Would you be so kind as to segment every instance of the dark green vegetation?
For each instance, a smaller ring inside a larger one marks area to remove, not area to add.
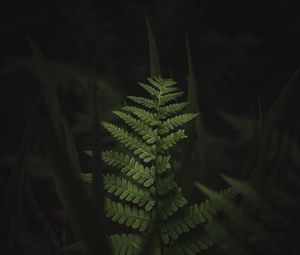
[[[289,163],[297,158],[297,145],[293,144],[287,134],[279,135],[276,126],[297,80],[298,73],[295,74],[280,96],[266,114],[260,113],[259,118],[250,122],[246,127],[241,126],[239,120],[227,114],[222,116],[238,128],[247,128],[250,138],[250,147],[240,172],[234,178],[224,176],[223,190],[217,192],[201,184],[195,184],[208,198],[197,204],[189,205],[176,181],[178,177],[188,198],[196,197],[191,195],[193,180],[201,180],[207,177],[201,170],[209,171],[209,136],[205,133],[201,118],[197,117],[188,127],[193,138],[183,145],[186,149],[177,151],[182,172],[177,173],[171,158],[171,148],[188,135],[181,126],[196,117],[197,113],[178,113],[187,107],[197,111],[198,105],[195,98],[196,84],[192,68],[191,60],[189,60],[189,103],[177,101],[183,94],[176,86],[176,81],[154,77],[148,79],[149,84],[139,83],[150,94],[150,98],[131,96],[127,97],[138,106],[124,106],[121,111],[113,111],[128,126],[127,130],[107,122],[102,123],[103,127],[124,146],[118,152],[109,150],[102,153],[102,161],[111,166],[117,167],[118,171],[110,169],[104,174],[99,152],[101,137],[98,130],[98,88],[95,82],[90,81],[93,100],[91,133],[93,138],[93,150],[88,152],[92,157],[92,173],[82,173],[73,139],[66,122],[60,111],[54,87],[49,81],[47,73],[40,72],[44,95],[49,113],[50,123],[43,119],[35,107],[31,105],[32,113],[22,146],[16,160],[16,166],[11,175],[11,182],[8,187],[9,195],[5,203],[2,219],[6,219],[11,212],[19,212],[22,201],[19,191],[15,187],[21,187],[33,130],[37,130],[45,145],[51,166],[48,174],[52,177],[59,198],[66,212],[76,240],[81,242],[65,247],[65,251],[78,251],[89,254],[101,254],[105,249],[108,254],[203,254],[297,254],[300,248],[297,241],[299,236],[299,218],[298,214],[299,190],[298,161],[294,166]],[[108,240],[104,228],[104,214],[111,220],[132,229],[112,234]],[[156,47],[149,27],[150,58],[153,76],[160,72]],[[17,222],[12,225],[7,221],[2,221],[3,251],[9,250],[9,243],[4,230],[18,231]],[[32,43],[36,58],[43,59],[38,50]],[[18,220],[20,216],[16,215],[13,219]],[[104,195],[104,191],[111,195]],[[216,146],[214,150],[221,149]],[[200,173],[202,178],[196,175]]]
[[[149,248],[150,254],[177,254],[176,250],[182,250],[186,245],[184,240],[174,243],[179,237],[175,229],[179,226],[187,232],[191,226],[198,224],[204,220],[201,213],[202,207],[197,205],[186,208],[187,200],[181,195],[181,191],[174,179],[174,172],[171,168],[171,158],[169,150],[186,137],[185,131],[178,128],[198,115],[194,113],[177,114],[186,107],[187,103],[175,103],[176,98],[183,96],[183,92],[177,90],[175,81],[158,78],[148,79],[149,84],[139,83],[153,98],[128,96],[130,100],[138,104],[137,106],[124,106],[122,110],[113,112],[130,127],[132,131],[127,131],[113,124],[104,122],[103,126],[126,148],[125,152],[105,151],[101,154],[103,161],[109,165],[119,168],[122,173],[108,174],[104,175],[104,187],[107,192],[117,197],[119,202],[107,197],[105,205],[106,216],[112,220],[129,227],[142,233],[149,233],[154,232],[155,238]],[[128,234],[110,236],[112,241],[116,254],[137,254],[141,245],[145,240],[145,236]],[[203,243],[201,249],[206,249],[211,244],[211,240],[205,236],[198,239]],[[128,153],[127,149],[133,151],[133,155]],[[88,176],[84,175],[85,181]]]
[[[29,110],[28,122],[20,148],[13,160],[7,159],[2,165],[14,161],[1,210],[0,234],[1,254],[75,254],[77,250],[84,254],[228,254],[299,254],[300,221],[299,214],[300,186],[299,168],[298,119],[295,119],[295,132],[288,132],[281,121],[291,110],[288,104],[299,83],[298,69],[273,103],[265,104],[264,97],[260,97],[253,103],[255,110],[253,115],[237,116],[220,110],[219,115],[231,130],[240,135],[241,148],[235,149],[233,145],[240,146],[231,136],[217,135],[206,126],[207,114],[201,114],[202,110],[198,92],[205,94],[203,87],[198,87],[192,63],[188,40],[186,40],[188,61],[187,84],[187,94],[180,93],[181,83],[177,84],[171,79],[160,78],[174,76],[161,71],[155,41],[148,24],[150,56],[150,77],[146,84],[141,84],[146,91],[137,89],[136,97],[128,97],[136,106],[128,106],[115,88],[111,86],[110,81],[99,79],[93,67],[84,68],[48,60],[35,43],[29,40],[33,55],[30,59],[14,58],[5,71],[10,72],[26,68],[35,75],[42,85],[42,91],[35,102],[27,99]],[[27,184],[29,176],[40,180],[51,180],[54,184],[59,206],[63,208],[67,221],[59,225],[36,204],[32,208],[46,226],[47,233],[32,228],[26,209]],[[73,90],[81,103],[66,119],[63,100],[57,96],[57,92]],[[54,251],[49,248],[49,233],[63,238]],[[74,129],[74,120],[79,110],[84,117],[80,121],[80,128]],[[150,98],[143,98],[145,92],[150,94]],[[90,158],[84,155],[86,151]]]

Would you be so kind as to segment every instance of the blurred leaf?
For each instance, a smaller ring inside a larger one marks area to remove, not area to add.
[[[146,18],[147,28],[148,32],[149,48],[149,52],[150,70],[150,76],[152,77],[157,76],[161,76],[161,72],[159,58],[158,52],[154,36],[151,28],[150,23],[147,17]]]
[[[45,158],[35,155],[30,155],[28,156],[27,165],[27,173],[36,176],[44,178],[51,178],[51,174],[53,170],[51,168],[51,163]],[[16,161],[16,156],[14,155],[6,155],[0,162],[0,167],[12,167]]]
[[[37,130],[43,139],[46,148],[53,164],[53,179],[56,186],[59,197],[70,221],[72,228],[77,240],[85,242],[90,249],[90,254],[100,254],[103,249],[103,237],[105,238],[101,220],[97,214],[94,206],[93,206],[79,177],[80,166],[76,164],[76,160],[70,157],[70,153],[66,148],[74,148],[74,145],[70,139],[62,139],[65,137],[70,137],[70,134],[65,135],[68,131],[63,123],[63,117],[60,111],[55,93],[49,86],[45,88],[45,96],[47,100],[49,111],[53,113],[51,116],[51,126],[47,125],[44,119],[40,116],[35,107],[32,106],[32,110]]]
[[[282,137],[281,142],[282,143],[277,146],[278,147],[277,152],[274,158],[274,164],[270,173],[267,180],[268,185],[275,185],[280,183],[281,184],[283,180],[283,175],[285,175],[285,168],[286,164],[288,161],[290,156],[291,146],[291,142],[288,134],[286,134]]]
[[[92,162],[92,171],[93,179],[91,192],[92,196],[92,202],[94,203],[96,212],[100,220],[101,225],[101,229],[105,228],[103,223],[105,218],[104,206],[104,195],[103,172],[103,167],[102,162],[100,156],[100,139],[101,141],[99,130],[99,126],[100,122],[98,109],[99,111],[98,100],[99,102],[98,93],[98,87],[95,79],[91,83],[93,90],[93,102],[92,121],[93,119],[91,130],[92,135],[93,139]],[[112,254],[106,237],[103,233],[101,237],[102,241],[102,247],[103,251],[107,254]]]
[[[64,251],[75,252],[79,252],[83,253],[88,251],[86,245],[82,244],[84,243],[78,242],[76,243],[74,243],[67,246],[63,248]]]
[[[242,116],[237,116],[233,114],[222,111],[224,110],[219,110],[218,112],[219,116],[231,125],[235,130],[240,132],[243,139],[247,139],[252,138],[254,134],[253,134],[255,126],[255,122],[253,119],[253,118]]]
[[[183,191],[186,192],[186,196],[190,198],[194,196],[194,186],[191,184],[196,180],[200,180],[205,183],[207,183],[210,176],[207,175],[207,137],[206,133],[201,116],[197,118],[196,117],[195,121],[187,124],[187,133],[189,134],[184,144],[183,155],[183,162],[181,171],[180,176],[182,183]],[[186,48],[187,52],[188,72],[187,77],[188,87],[187,100],[190,104],[187,111],[192,112],[199,113],[198,92],[198,87],[194,73],[192,62],[190,49],[188,39],[186,36]]]
[[[280,95],[267,112],[265,116],[260,118],[258,122],[256,134],[254,137],[254,144],[251,154],[256,154],[256,156],[251,156],[252,160],[255,159],[254,167],[250,175],[250,182],[258,188],[262,188],[265,182],[268,177],[269,172],[268,163],[268,157],[270,150],[272,135],[274,131],[275,127],[279,120],[282,116],[284,109],[286,109],[290,96],[296,85],[300,70],[300,66],[295,72],[286,86]],[[259,115],[262,116],[262,114]]]
[[[288,104],[290,97],[292,94],[295,88],[299,78],[300,71],[300,67],[299,66],[290,79],[288,83],[281,93],[280,95],[272,105],[265,115],[263,122],[263,127],[265,131],[265,134],[270,134],[279,120],[282,116]]]
[[[25,173],[27,168],[27,163],[30,151],[32,135],[32,131],[31,124],[28,124],[20,146],[18,150],[14,166],[10,174],[1,210],[0,225],[0,250],[3,250],[3,254],[6,254],[6,250],[7,248],[9,235],[8,233],[16,231],[20,223],[23,206],[24,180]]]

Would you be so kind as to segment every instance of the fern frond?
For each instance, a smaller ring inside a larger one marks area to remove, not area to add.
[[[217,212],[213,207],[213,205],[212,205],[210,200],[206,199],[208,200],[206,200],[199,205],[199,209],[204,217],[208,220],[211,220],[217,213]]]
[[[134,154],[139,156],[139,158],[143,159],[144,162],[148,162],[152,161],[155,157],[153,153],[152,152],[152,148],[146,144],[139,140],[139,139],[132,135],[128,132],[121,128],[120,128],[113,124],[105,122],[101,124],[118,140],[128,148],[133,150]]]
[[[162,226],[162,237],[163,241],[167,244],[172,240],[177,240],[181,234],[187,233],[192,229],[196,227],[197,225],[202,224],[210,220],[215,216],[217,212],[211,207],[208,199],[206,201],[199,205],[196,204],[184,209],[177,218],[177,217],[173,221],[165,222]]]
[[[88,184],[92,184],[93,178],[91,173],[80,173],[80,177],[81,181]]]
[[[197,235],[192,236],[194,237],[190,237],[174,242],[173,244],[173,242],[168,246],[167,253],[169,255],[195,255],[200,253],[201,252],[206,250],[214,244],[213,240],[209,237],[202,234],[204,233],[200,233]]]
[[[185,131],[181,129],[180,129],[173,133],[172,133],[167,136],[162,138],[160,142],[159,147],[164,150],[167,150],[172,147],[179,141],[187,137],[185,134]]]
[[[108,193],[112,194],[122,202],[117,202],[110,199],[106,200],[106,216],[119,223],[142,232],[147,232],[155,214],[161,222],[158,226],[160,235],[156,236],[154,241],[157,246],[154,251],[166,253],[169,245],[180,237],[180,233],[185,233],[184,238],[191,229],[213,217],[213,209],[208,202],[186,209],[187,200],[182,196],[180,188],[174,179],[174,175],[171,170],[170,159],[171,155],[166,152],[181,140],[187,137],[183,129],[174,130],[199,115],[190,113],[173,116],[178,112],[185,108],[189,103],[168,103],[185,94],[178,89],[174,80],[157,77],[148,78],[149,84],[138,83],[150,94],[150,98],[131,96],[127,97],[139,106],[126,106],[121,109],[124,111],[113,111],[131,128],[131,132],[109,123],[104,122],[103,126],[119,141],[134,152],[140,159],[112,151],[106,151],[102,153],[102,160],[109,165],[119,168],[125,176],[118,176],[114,174],[108,174],[104,176],[104,187]],[[138,250],[130,247],[131,243],[137,243],[124,235],[113,244],[116,248],[116,254],[135,254]],[[191,250],[204,250],[205,243],[198,240]],[[177,250],[183,254],[189,254],[183,243]],[[140,248],[140,243],[134,248]]]
[[[143,189],[134,184],[128,180],[125,179],[114,175],[106,174],[103,179],[104,183],[104,187],[107,192],[113,194],[122,200],[125,200],[132,203],[136,204],[141,207],[144,207],[146,211],[150,211],[153,207],[155,205],[155,201],[151,198],[149,190]]]
[[[163,202],[162,200],[162,207],[159,213],[162,219],[166,219],[170,216],[171,216],[181,208],[187,204],[187,200],[183,197],[179,190],[170,198],[166,198]]]
[[[175,100],[179,97],[180,97],[185,93],[181,91],[178,92],[171,93],[165,94],[163,94],[160,99],[160,106],[164,106],[165,105],[171,101]]]
[[[171,168],[171,166],[169,162],[170,158],[171,158],[170,155],[158,155],[156,159],[156,167],[155,171],[159,174],[161,174],[165,172],[166,171]]]
[[[128,98],[134,102],[141,105],[146,107],[150,109],[156,109],[157,107],[157,102],[154,101],[154,100],[142,97],[131,96],[127,96],[127,98]]]
[[[248,205],[250,205],[250,208],[253,214],[256,214],[262,210],[264,210],[270,212],[271,210],[272,209],[268,208],[266,203],[260,194],[248,183],[244,181],[236,180],[232,178],[223,175],[222,177],[226,180],[225,181],[233,187],[243,195],[243,199],[247,202]]]
[[[190,121],[199,115],[198,113],[186,113],[188,114],[184,114],[178,115],[176,116],[166,120],[162,122],[161,127],[162,131],[160,132],[163,134],[175,129],[176,128]]]
[[[125,205],[119,202],[116,202],[108,198],[107,198],[105,202],[105,207],[106,217],[110,218],[112,221],[117,222],[120,224],[124,224],[127,226],[133,228],[131,229],[136,229],[142,232],[146,230],[149,226],[150,222],[150,213],[138,208],[133,206]]]
[[[103,161],[107,163],[108,165],[115,166],[121,169],[121,172],[124,173],[131,178],[141,184],[147,187],[151,186],[154,182],[155,181],[154,176],[154,170],[153,168],[145,167],[141,164],[137,162],[134,158],[130,158],[129,156],[122,153],[115,152],[111,151],[105,151],[102,153],[102,157]]]
[[[278,227],[285,227],[289,224],[287,219],[281,214],[273,209],[271,204],[267,201],[275,201],[283,206],[283,203],[279,201],[281,200],[285,203],[289,202],[288,210],[293,211],[295,210],[296,202],[290,201],[289,196],[287,198],[285,193],[280,190],[274,194],[274,198],[269,197],[272,192],[274,192],[274,188],[268,187],[264,195],[262,195],[254,188],[247,182],[238,180],[224,175],[222,177],[236,190],[242,195],[242,207],[254,218],[261,220],[265,223]],[[282,198],[280,194],[284,194]],[[267,200],[266,198],[270,198]]]
[[[139,107],[129,106],[124,106],[122,109],[124,110],[132,113],[145,122],[151,126],[155,126],[159,124],[159,120],[157,119],[157,115],[146,110],[138,108]]]
[[[181,103],[175,103],[164,106],[160,108],[161,114],[165,116],[169,116],[170,115],[178,112],[182,110],[188,106],[190,104],[187,102],[183,102]]]
[[[178,92],[179,90],[179,88],[174,85],[178,85],[176,84],[178,83],[171,79],[163,79],[159,77],[155,77],[153,78],[149,78],[147,79],[151,85],[153,85],[160,93],[156,98],[160,100],[162,97],[163,96],[169,93],[174,92]]]
[[[86,246],[83,242],[75,242],[77,243],[73,243],[63,248],[63,251],[70,252],[79,252],[83,254],[87,253],[88,252],[88,248]]]
[[[153,144],[157,139],[157,130],[152,130],[147,124],[140,120],[134,118],[128,114],[118,111],[114,111],[113,113],[117,115],[119,117],[129,126],[135,131],[140,134],[145,141],[149,144]]]
[[[157,98],[158,96],[159,98],[160,93],[159,91],[151,86],[148,85],[140,82],[137,83],[142,87],[151,95]]]
[[[169,192],[173,190],[178,187],[178,186],[175,180],[174,179],[174,175],[171,175],[159,180],[158,178],[156,188],[156,192],[161,196],[165,195]]]
[[[228,188],[220,191],[221,192],[217,192],[205,186],[198,183],[196,183],[196,185],[203,193],[209,197],[212,205],[215,210],[224,210],[224,207],[230,204],[230,206],[232,206],[232,202],[229,200],[237,194],[237,191],[231,187]]]
[[[212,242],[217,243],[221,250],[222,250],[227,254],[234,254],[241,255],[239,254],[247,255],[251,255],[254,253],[250,253],[244,245],[243,243],[239,242],[235,236],[230,232],[229,232],[223,224],[217,221],[209,221],[208,223],[204,225],[205,230],[208,235],[209,235]]]
[[[273,236],[268,234],[267,231],[244,210],[233,203],[227,196],[232,194],[230,191],[225,193],[218,193],[202,185],[196,185],[208,196],[210,197],[214,208],[221,210],[225,213],[226,217],[230,223],[234,226],[238,226],[239,230],[239,235],[249,239],[250,244],[256,247],[260,247],[260,245],[264,245],[266,250],[272,253],[275,251],[277,246]],[[235,189],[231,189],[232,192]]]
[[[111,235],[110,237],[113,248],[114,254],[117,255],[137,255],[142,242],[142,238],[140,236],[132,234],[114,234],[116,235]]]
[[[240,192],[233,187],[229,187],[227,188],[226,188],[222,190],[219,191],[218,194],[219,195],[225,198],[226,199],[231,200],[236,197],[239,193]]]
[[[155,77],[151,78],[147,78],[148,82],[157,88],[159,90],[163,90],[164,88],[173,87],[177,84],[177,82],[171,79],[163,79],[159,77]]]
[[[165,87],[163,90],[162,95],[163,95],[174,92],[179,92],[179,88],[175,87]]]
[[[159,80],[163,82],[165,88],[172,87],[175,85],[177,85],[177,82],[175,80],[171,79],[164,79],[159,77]]]

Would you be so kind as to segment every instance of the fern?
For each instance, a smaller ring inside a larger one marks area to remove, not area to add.
[[[105,215],[112,221],[129,228],[129,234],[117,233],[110,236],[111,244],[115,255],[140,254],[144,249],[144,244],[154,236],[154,240],[150,254],[185,254],[190,255],[202,253],[214,246],[217,250],[216,254],[282,254],[288,250],[290,242],[285,236],[286,231],[291,227],[293,223],[285,216],[294,214],[282,214],[282,210],[286,212],[291,208],[297,207],[296,201],[282,190],[275,186],[268,186],[264,195],[257,188],[246,182],[223,176],[229,187],[218,192],[199,184],[196,185],[209,197],[200,204],[189,205],[175,179],[175,174],[173,170],[170,151],[178,142],[187,137],[183,125],[197,116],[196,112],[180,114],[180,110],[183,110],[187,103],[175,102],[182,93],[175,87],[176,82],[159,78],[151,78],[148,84],[140,84],[150,94],[150,98],[138,97],[129,97],[136,105],[123,107],[123,111],[113,111],[128,127],[120,127],[111,123],[103,122],[103,127],[118,141],[126,148],[121,152],[108,150],[101,153],[102,160],[109,166],[117,170],[103,175],[104,187],[107,194],[105,201]],[[91,174],[86,173],[81,175],[82,180],[87,183],[92,183],[93,179]],[[79,246],[78,250],[83,250],[83,246]],[[291,243],[296,246],[295,241]]]
[[[176,181],[171,165],[171,156],[170,151],[176,144],[187,136],[182,126],[196,117],[198,113],[190,113],[180,114],[179,112],[187,106],[187,102],[177,102],[178,98],[184,94],[177,88],[175,80],[156,78],[148,78],[149,84],[138,83],[150,94],[150,98],[130,96],[128,97],[135,105],[123,107],[121,111],[112,112],[123,121],[127,128],[120,127],[112,123],[102,122],[103,127],[118,141],[127,149],[126,153],[108,150],[101,153],[102,159],[107,165],[117,168],[120,172],[112,172],[104,175],[104,188],[108,194],[105,205],[106,215],[112,221],[124,225],[132,230],[132,234],[124,234],[112,235],[110,239],[115,254],[138,254],[144,241],[155,225],[155,214],[159,219],[158,231],[155,237],[155,245],[151,254],[171,254],[196,254],[209,248],[213,243],[212,238],[203,232],[199,238],[197,227],[209,222],[217,213],[208,200],[199,205],[188,205],[188,201],[184,198]],[[82,180],[92,184],[92,174],[82,174]]]
[[[222,218],[211,221],[205,226],[206,232],[210,234],[218,245],[225,253],[232,254],[298,254],[299,250],[297,238],[299,233],[298,216],[294,212],[297,208],[294,199],[281,189],[267,185],[263,192],[259,191],[246,181],[241,181],[224,176],[223,177],[230,187],[220,192],[217,192],[197,183],[197,186],[209,197],[211,205],[217,213],[222,214]],[[285,203],[277,203],[282,199]]]

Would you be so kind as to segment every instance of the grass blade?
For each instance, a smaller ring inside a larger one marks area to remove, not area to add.
[[[150,24],[149,20],[146,16],[146,21],[148,33],[149,49],[150,70],[150,76],[152,77],[157,76],[161,76],[161,72],[160,65],[159,57],[157,48],[154,35],[153,34]]]
[[[92,129],[93,144],[92,167],[93,180],[92,187],[92,201],[95,206],[95,210],[100,220],[101,229],[105,229],[104,226],[105,213],[104,210],[104,194],[103,173],[102,171],[103,167],[102,162],[100,156],[100,141],[99,126],[100,122],[99,117],[98,94],[98,87],[95,79],[92,83],[93,89],[93,94]],[[102,247],[104,254],[111,254],[110,248],[108,242],[104,233],[102,233],[100,237],[101,239]]]
[[[24,180],[25,172],[26,174],[27,162],[30,151],[32,135],[31,124],[28,124],[24,134],[22,142],[18,150],[14,166],[10,174],[5,194],[1,211],[0,226],[0,251],[2,250],[2,254],[6,254],[7,250],[8,240],[8,233],[17,229],[20,222],[23,204]]]
[[[207,145],[206,132],[201,118],[196,118],[194,122],[189,123],[187,126],[187,133],[191,134],[189,135],[185,142],[183,159],[184,157],[182,176],[182,181],[183,189],[186,193],[186,196],[190,197],[195,194],[193,185],[190,185],[196,180],[201,180],[201,182],[207,183],[207,176],[206,172],[207,168]],[[188,64],[188,71],[187,78],[188,86],[187,101],[191,104],[188,108],[188,112],[199,112],[199,106],[197,94],[198,86],[196,80],[192,63],[191,54],[190,48],[187,36],[186,37],[186,44]],[[193,168],[196,164],[197,169]]]
[[[268,175],[268,157],[270,150],[271,141],[273,132],[276,125],[282,116],[283,112],[286,108],[288,104],[289,99],[295,87],[298,80],[300,71],[300,67],[295,71],[295,72],[286,86],[283,90],[280,95],[271,106],[263,118],[261,113],[260,115],[256,135],[253,139],[257,146],[252,153],[256,153],[256,161],[253,169],[250,175],[250,183],[259,189],[263,188],[264,183],[267,181]]]
[[[70,159],[70,153],[65,149],[71,146],[66,144],[66,141],[71,142],[71,140],[62,140],[63,134],[68,130],[58,124],[63,118],[61,112],[59,111],[58,104],[49,97],[48,102],[49,111],[53,111],[56,110],[56,118],[51,118],[51,126],[47,125],[44,119],[40,116],[35,107],[31,106],[36,127],[44,142],[53,166],[53,171],[52,175],[61,202],[65,210],[77,241],[83,241],[89,249],[91,255],[101,254],[103,242],[102,236],[104,235],[101,220],[97,214],[95,208],[91,202],[81,181],[80,180],[78,171],[81,167],[76,165],[74,159]],[[55,91],[50,91],[51,95],[55,97]],[[71,136],[71,133],[66,136]]]

